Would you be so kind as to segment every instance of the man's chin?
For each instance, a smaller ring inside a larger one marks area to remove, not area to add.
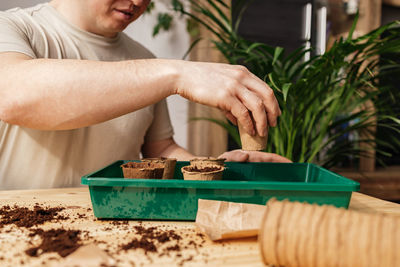
[[[119,33],[123,31],[129,24],[115,24],[108,26],[104,31],[105,34],[102,34],[107,37],[111,37],[115,36]]]

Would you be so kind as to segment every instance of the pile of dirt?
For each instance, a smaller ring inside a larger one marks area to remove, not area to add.
[[[44,253],[54,252],[58,253],[62,257],[66,257],[77,249],[82,245],[80,236],[81,230],[67,230],[62,228],[58,229],[52,229],[45,231],[41,228],[32,230],[28,237],[33,237],[37,235],[42,238],[41,244],[35,247],[30,248],[25,251],[26,254],[32,257],[37,257]]]
[[[61,207],[56,207],[52,208],[48,207],[43,207],[36,205],[31,209],[24,207],[20,207],[16,205],[12,207],[8,205],[0,207],[0,228],[6,225],[13,224],[19,227],[31,228],[33,226],[37,226],[49,221],[56,220],[65,220],[69,218],[58,213],[65,209]]]

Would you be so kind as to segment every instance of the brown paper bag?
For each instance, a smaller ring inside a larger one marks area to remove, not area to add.
[[[198,204],[198,210],[196,218],[196,225],[212,240],[216,240],[238,238],[257,236],[261,223],[262,218],[267,206],[261,205],[239,203],[220,201],[199,199]]]

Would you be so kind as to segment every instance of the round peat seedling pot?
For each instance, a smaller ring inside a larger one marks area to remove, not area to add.
[[[162,179],[173,179],[174,177],[175,168],[177,160],[176,158],[167,158],[161,157],[159,158],[146,158],[142,159],[142,162],[148,162],[155,163],[159,163],[164,165],[164,169],[162,177]]]
[[[266,149],[268,138],[268,133],[267,135],[263,137],[258,135],[252,136],[245,131],[243,127],[239,122],[238,124],[239,132],[242,145],[242,150],[249,151],[262,151]]]
[[[122,165],[121,166],[121,167],[123,171],[124,178],[131,179],[160,179],[163,177],[164,169],[164,164],[159,163],[147,162],[129,162]]]
[[[222,166],[216,165],[200,166],[196,166],[188,165],[190,166],[185,166],[181,168],[184,178],[184,180],[201,180],[205,181],[216,180],[220,180],[222,179],[222,175],[225,168]]]

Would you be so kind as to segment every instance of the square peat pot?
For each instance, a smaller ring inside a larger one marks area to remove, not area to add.
[[[226,169],[223,175],[223,179],[219,181],[192,181],[184,180],[180,168],[190,163],[183,161],[178,161],[175,170],[174,179],[167,180],[153,179],[124,179],[120,165],[129,162],[121,160],[95,172],[82,177],[82,184],[89,186],[90,193],[94,214],[97,218],[162,220],[195,220],[197,211],[198,199],[206,199],[245,203],[261,204],[265,205],[268,200],[273,197],[279,200],[287,199],[293,201],[332,205],[347,208],[353,191],[358,191],[360,187],[358,183],[313,164],[305,163],[248,163],[226,162]]]

